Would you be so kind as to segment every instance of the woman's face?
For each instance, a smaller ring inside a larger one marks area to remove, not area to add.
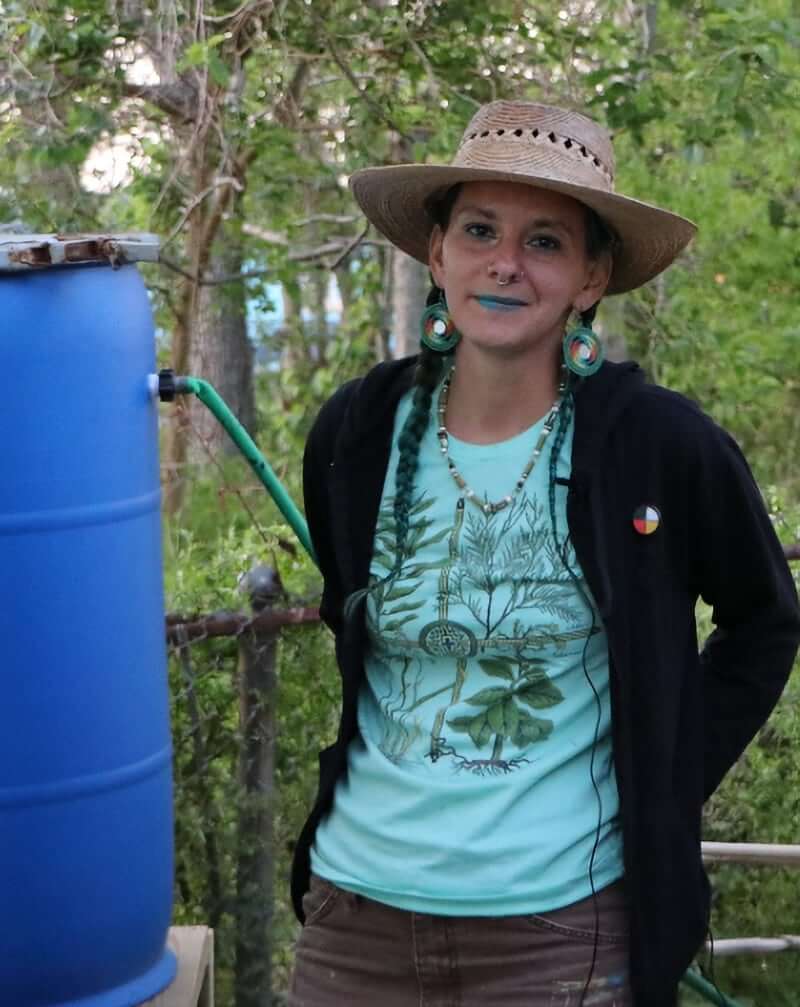
[[[578,201],[562,194],[517,183],[495,182],[472,182],[461,185],[446,232],[435,226],[430,243],[430,267],[436,284],[445,291],[450,313],[464,343],[489,352],[515,355],[532,351],[555,352],[561,339],[571,310],[583,311],[601,299],[610,275],[610,258],[605,255],[595,261],[586,254],[585,209]]]

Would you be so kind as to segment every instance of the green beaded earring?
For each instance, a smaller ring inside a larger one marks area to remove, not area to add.
[[[566,367],[577,376],[584,378],[592,375],[598,371],[602,365],[605,356],[604,347],[594,332],[591,326],[582,323],[565,333],[562,344],[563,350],[563,357]]]
[[[437,353],[444,354],[451,352],[459,342],[461,335],[456,328],[448,309],[444,295],[442,292],[441,300],[427,307],[421,318],[421,341],[424,346]]]

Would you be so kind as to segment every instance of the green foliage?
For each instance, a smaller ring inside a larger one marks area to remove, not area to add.
[[[615,0],[566,5],[520,4],[513,0],[381,4],[351,0],[288,0],[252,20],[231,0],[205,0],[199,20],[194,4],[110,0],[4,0],[0,44],[0,224],[21,219],[28,230],[151,229],[171,238],[167,252],[185,269],[194,261],[193,224],[219,177],[236,173],[243,190],[224,236],[239,239],[247,267],[263,274],[247,280],[251,306],[263,310],[278,283],[295,307],[277,333],[262,326],[264,344],[280,367],[261,371],[256,378],[260,446],[296,500],[301,500],[301,459],[304,440],[318,407],[338,385],[384,355],[391,326],[388,259],[384,246],[356,241],[361,227],[343,179],[357,167],[403,160],[447,160],[478,103],[515,95],[585,107],[614,130],[620,190],[698,220],[699,236],[678,264],[648,287],[602,306],[600,317],[655,379],[693,397],[738,437],[763,487],[784,541],[800,541],[800,480],[792,463],[800,448],[800,325],[797,320],[800,208],[796,161],[800,119],[799,17],[787,0],[681,0],[641,5]],[[219,638],[172,653],[170,667],[176,752],[179,922],[219,918],[217,947],[223,980],[218,1002],[227,1005],[233,954],[232,910],[239,805],[238,640]],[[191,488],[184,512],[164,529],[168,609],[193,614],[246,608],[236,580],[257,561],[276,565],[289,596],[313,602],[320,590],[316,572],[302,554],[286,552],[291,534],[240,458],[186,469]],[[294,925],[286,903],[288,851],[313,795],[317,750],[333,736],[338,687],[330,641],[323,628],[300,627],[283,632],[279,658],[276,841],[275,989],[286,989]],[[722,840],[793,841],[799,789],[795,680],[775,715],[709,805],[705,834]],[[799,932],[794,879],[786,870],[715,869],[714,931],[720,936]],[[717,963],[718,984],[744,1003],[775,1007],[797,1001],[799,956],[791,953]],[[541,682],[530,693],[497,667],[497,687],[458,728],[484,739],[518,733],[549,700]],[[90,191],[86,183],[87,158],[113,139],[126,141],[129,174],[111,191]],[[160,325],[168,338],[179,312],[182,277],[155,266],[144,269]],[[334,331],[321,306],[331,270],[343,301],[342,321]],[[160,95],[132,83],[147,54],[158,64]],[[398,597],[391,614],[402,621],[406,601]]]
[[[238,900],[248,897],[237,887],[237,863],[243,853],[263,846],[268,837],[243,831],[240,817],[249,800],[239,781],[243,734],[239,713],[240,641],[236,637],[208,638],[170,651],[170,682],[174,752],[176,832],[176,923],[210,922],[216,929],[218,1002],[231,1004]],[[263,701],[274,705],[278,728],[272,800],[275,896],[271,929],[275,989],[287,987],[296,922],[287,897],[291,849],[314,797],[318,749],[334,739],[340,690],[328,631],[314,624],[282,631],[278,653],[277,696],[264,695]],[[315,594],[318,576],[306,556],[288,557],[278,543],[290,535],[287,527],[241,527],[228,501],[223,519],[213,493],[198,493],[177,527],[167,527],[166,593],[168,610],[185,614],[248,610],[238,583],[242,574],[258,563],[276,563],[287,596],[276,603],[279,609]]]

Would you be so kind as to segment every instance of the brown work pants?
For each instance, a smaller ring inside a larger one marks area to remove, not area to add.
[[[304,898],[306,922],[298,941],[288,1007],[630,1007],[632,1001],[628,981],[628,923],[624,884],[619,881],[596,894],[597,937],[595,905],[591,897],[563,908],[541,914],[505,917],[448,917],[396,909],[341,889],[327,881],[312,876],[311,888]],[[589,977],[596,944],[596,959]]]

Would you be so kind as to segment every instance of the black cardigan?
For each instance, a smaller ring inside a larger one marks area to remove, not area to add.
[[[700,855],[701,807],[774,707],[788,676],[800,638],[800,617],[793,581],[755,483],[734,441],[686,398],[646,382],[636,364],[606,364],[576,392],[575,431],[567,504],[568,523],[576,555],[602,615],[609,643],[614,761],[620,800],[626,879],[631,902],[631,978],[637,1007],[673,1007],[678,983],[708,932],[709,888]],[[317,824],[331,807],[336,782],[346,771],[348,745],[357,735],[357,695],[364,676],[364,617],[342,621],[342,600],[367,582],[378,510],[390,450],[396,404],[412,382],[414,358],[378,365],[364,378],[345,384],[323,407],[308,439],[304,462],[305,508],[324,580],[321,616],[334,632],[344,697],[337,742],[320,754],[320,792],[296,847],[291,890],[297,916],[302,920],[301,898],[308,886],[309,852]],[[694,610],[699,595],[713,607],[715,630],[698,656]],[[655,506],[662,517],[657,532],[643,537],[633,527],[633,514],[643,503]]]

